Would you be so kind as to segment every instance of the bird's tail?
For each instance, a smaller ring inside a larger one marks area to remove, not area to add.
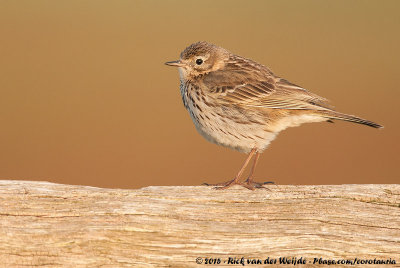
[[[329,120],[333,120],[332,119],[336,120],[340,120],[347,121],[351,122],[366,125],[375,128],[383,128],[383,126],[379,124],[351,115],[346,114],[334,111],[319,111],[318,114],[319,114],[324,117],[325,117]]]

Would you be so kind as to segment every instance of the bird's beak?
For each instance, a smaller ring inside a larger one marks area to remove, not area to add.
[[[184,67],[182,66],[186,65],[179,60],[175,60],[177,61],[170,61],[165,63],[166,65],[171,66],[180,67]]]

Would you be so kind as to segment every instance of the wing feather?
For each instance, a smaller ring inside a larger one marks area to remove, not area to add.
[[[250,60],[235,55],[225,66],[223,69],[206,74],[203,78],[204,85],[220,102],[225,104],[263,108],[280,109],[324,110],[330,110],[334,107],[328,104],[328,100],[310,92],[303,88],[286,80],[276,76],[266,67]]]

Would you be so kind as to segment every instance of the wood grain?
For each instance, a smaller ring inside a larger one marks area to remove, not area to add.
[[[400,185],[324,185],[314,186],[272,185],[266,190],[251,191],[237,186],[221,192],[205,186],[153,186],[135,190],[105,189],[83,186],[63,185],[45,182],[2,180],[0,186],[0,266],[9,267],[35,266],[56,267],[204,267],[205,258],[219,258],[222,262],[218,265],[207,265],[211,267],[232,267],[225,262],[229,257],[264,260],[268,258],[272,259],[282,257],[306,258],[308,266],[322,267],[319,265],[311,265],[314,258],[331,260],[360,258],[364,259],[395,260],[396,264],[381,267],[400,267]],[[198,257],[202,258],[203,264],[195,264]],[[360,265],[360,267],[380,267],[377,265]],[[347,265],[335,265],[334,267],[351,267]]]

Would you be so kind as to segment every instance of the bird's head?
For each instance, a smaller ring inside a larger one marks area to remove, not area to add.
[[[193,44],[187,47],[180,55],[180,59],[175,61],[165,62],[166,65],[178,67],[180,72],[181,76],[186,79],[192,79],[217,70],[222,69],[225,65],[226,60],[229,58],[229,52],[222,48],[212,44],[202,41]]]

